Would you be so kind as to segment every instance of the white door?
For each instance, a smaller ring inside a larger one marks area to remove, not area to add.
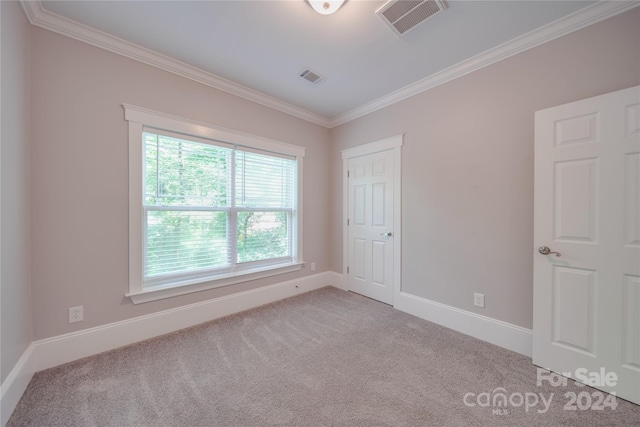
[[[536,112],[535,120],[534,309],[533,364],[579,380],[588,379],[595,387],[640,404],[640,86]],[[602,372],[615,374],[606,379]]]
[[[388,304],[393,305],[394,253],[394,149],[348,159],[348,224],[347,228],[348,250],[347,273],[348,289]]]

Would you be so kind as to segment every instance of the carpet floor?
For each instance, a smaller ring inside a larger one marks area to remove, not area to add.
[[[596,390],[569,382],[565,386],[537,385],[537,370],[529,358],[414,317],[359,295],[328,287],[187,329],[36,373],[7,424],[11,426],[400,426],[640,426],[640,407],[618,398],[615,409],[600,399]],[[580,397],[571,405],[571,392]]]

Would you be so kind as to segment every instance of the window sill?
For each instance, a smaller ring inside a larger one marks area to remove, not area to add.
[[[212,278],[202,278],[190,281],[152,287],[150,287],[140,292],[126,294],[134,304],[138,304],[193,293],[225,286],[259,279],[281,274],[298,271],[304,266],[304,262],[296,262],[275,267],[271,266],[249,270]]]

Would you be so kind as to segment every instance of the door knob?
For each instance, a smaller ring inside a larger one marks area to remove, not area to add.
[[[380,233],[381,236],[385,236],[389,237],[392,236],[392,232],[389,231],[387,232]]]
[[[539,249],[539,252],[544,255],[554,254],[557,256],[555,257],[560,257],[562,253],[551,251],[549,247],[545,246],[541,246]]]

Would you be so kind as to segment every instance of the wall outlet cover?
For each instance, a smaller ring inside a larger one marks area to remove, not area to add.
[[[77,307],[73,307],[69,308],[69,323],[73,323],[83,321],[83,306],[75,306]]]
[[[484,294],[478,293],[474,293],[474,306],[475,306],[483,308],[485,307],[485,298]]]

